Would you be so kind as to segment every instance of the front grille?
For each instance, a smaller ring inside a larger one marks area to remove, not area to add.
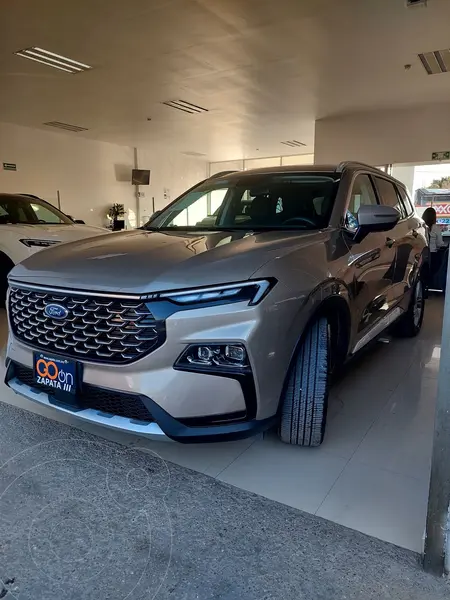
[[[153,422],[154,420],[151,414],[138,396],[114,391],[87,384],[83,384],[82,393],[77,400],[81,409],[86,409],[91,408],[108,414],[122,416],[134,420],[149,422]],[[38,385],[33,378],[33,370],[13,362],[13,375],[22,383],[39,391],[43,391],[51,396],[55,395],[55,389],[50,387]]]
[[[61,355],[81,360],[114,364],[124,364],[132,362],[153,351],[165,341],[165,325],[163,321],[157,321],[145,302],[138,300],[129,300],[106,297],[47,292],[36,289],[31,290],[13,286],[10,290],[9,303],[11,327],[15,336],[28,345]],[[55,303],[62,306],[69,312],[65,319],[57,319],[47,316],[44,311],[47,304]]]

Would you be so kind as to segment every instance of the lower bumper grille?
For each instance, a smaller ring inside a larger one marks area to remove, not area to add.
[[[152,415],[139,397],[135,395],[118,392],[102,388],[88,384],[83,384],[83,392],[78,398],[79,405],[83,409],[92,409],[113,415],[121,416],[134,420],[149,422],[154,422]],[[51,397],[55,392],[54,388],[37,385],[33,378],[33,370],[13,362],[14,376],[22,383],[37,390],[47,392]]]

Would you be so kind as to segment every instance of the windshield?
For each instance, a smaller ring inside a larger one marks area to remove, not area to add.
[[[328,226],[336,191],[334,174],[295,173],[289,174],[245,175],[224,180],[210,180],[201,184],[181,197],[144,226],[149,229],[170,230],[174,229],[205,230],[238,229],[249,230],[292,229],[309,230],[320,229]]]
[[[45,224],[49,225],[56,224],[74,224],[71,220],[57,209],[48,203],[42,200],[34,198],[27,198],[23,196],[8,196],[0,195],[0,224]]]

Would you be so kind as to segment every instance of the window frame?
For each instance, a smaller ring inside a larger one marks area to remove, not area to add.
[[[356,230],[351,229],[346,226],[346,215],[350,202],[355,182],[359,176],[366,176],[369,180],[371,186],[374,193],[374,196],[377,204],[380,205],[380,198],[375,184],[372,177],[373,173],[366,171],[355,171],[352,176],[348,190],[344,210],[341,216],[341,225],[344,230],[349,233],[354,234]]]
[[[400,205],[403,209],[403,211],[398,211],[400,215],[399,222],[405,221],[408,217],[407,211],[403,201],[398,191],[396,181],[387,177],[379,176],[378,174],[373,176],[375,180],[374,184],[377,190],[379,199],[381,205],[386,206],[391,206],[383,202],[383,195],[379,188],[376,180],[379,179],[387,182],[393,186],[395,195]],[[394,205],[390,208],[396,208]]]

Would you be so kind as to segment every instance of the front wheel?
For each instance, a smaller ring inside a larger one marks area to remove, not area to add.
[[[327,319],[322,317],[313,323],[306,332],[297,356],[292,362],[288,375],[288,382],[282,398],[280,431],[280,439],[285,443],[302,446],[319,446],[323,441],[326,423],[328,402],[330,350],[330,343],[329,328]]]
[[[394,326],[393,332],[400,337],[414,337],[418,335],[421,329],[424,315],[425,301],[424,284],[423,286],[422,278],[418,278],[412,291],[411,298],[408,309],[405,313]]]

